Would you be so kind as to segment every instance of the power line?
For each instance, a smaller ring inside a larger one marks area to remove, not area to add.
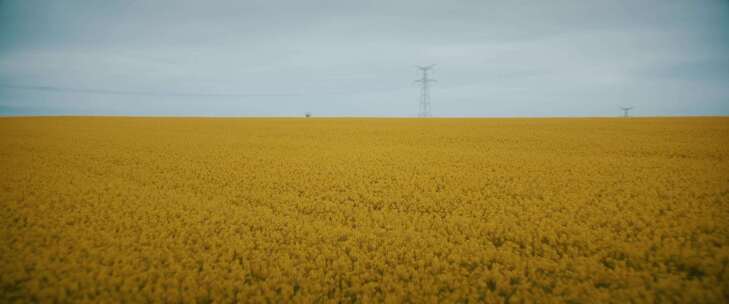
[[[355,92],[327,92],[305,93],[209,93],[182,92],[160,91],[145,91],[125,90],[103,89],[92,89],[43,85],[9,84],[0,83],[0,88],[29,91],[36,91],[60,93],[90,94],[107,95],[145,96],[168,97],[292,97],[315,96],[336,96],[359,95],[381,92],[389,92],[406,89],[405,87],[391,88],[384,88]]]
[[[430,83],[434,82],[437,80],[429,78],[428,71],[434,67],[434,65],[430,65],[428,66],[418,66],[418,68],[422,73],[421,78],[415,81],[421,84],[421,93],[419,103],[419,110],[418,117],[431,117],[430,90]]]
[[[37,91],[56,92],[78,93],[85,94],[119,95],[148,96],[155,96],[159,97],[163,96],[184,97],[275,97],[296,96],[300,96],[300,94],[253,94],[231,93],[200,93],[178,92],[144,91],[117,90],[95,89],[85,89],[65,87],[50,86],[30,85],[0,84],[0,87],[12,89]]]

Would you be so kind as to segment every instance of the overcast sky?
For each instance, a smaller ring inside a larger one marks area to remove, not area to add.
[[[416,116],[418,109],[417,65],[437,64],[432,75],[438,81],[432,88],[432,116],[619,116],[619,105],[635,106],[634,115],[729,115],[729,1],[635,1],[435,1],[413,0],[404,1],[150,0],[0,0],[0,115],[92,115],[299,116],[311,111],[315,116]]]

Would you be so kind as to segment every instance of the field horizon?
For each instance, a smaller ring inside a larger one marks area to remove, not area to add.
[[[427,117],[405,116],[348,116],[344,115],[318,116],[304,117],[303,115],[295,116],[289,116],[285,115],[277,116],[235,116],[213,115],[95,115],[62,114],[44,115],[6,115],[0,114],[0,118],[106,118],[160,118],[164,119],[169,118],[212,118],[235,119],[279,119],[284,118],[299,119],[381,119],[483,119],[625,119],[627,118],[619,115],[585,116],[439,116]],[[729,115],[713,114],[705,115],[631,115],[626,119],[656,118],[727,118]]]

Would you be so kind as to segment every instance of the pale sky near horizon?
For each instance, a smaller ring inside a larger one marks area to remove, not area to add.
[[[316,116],[416,116],[418,93],[416,65],[436,64],[432,76],[437,80],[432,89],[432,116],[500,117],[509,116],[620,116],[619,106],[634,106],[634,115],[729,115],[729,1],[632,0],[610,1],[299,1],[258,0],[254,1],[145,0],[0,0],[0,115],[174,115],[197,116],[300,116],[309,111]]]

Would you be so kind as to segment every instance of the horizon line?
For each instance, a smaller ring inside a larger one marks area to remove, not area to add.
[[[452,119],[593,119],[597,118],[602,119],[633,119],[656,118],[729,118],[729,114],[698,114],[676,115],[640,115],[625,117],[621,115],[609,116],[604,115],[586,116],[440,116],[428,117],[406,116],[366,116],[344,115],[327,115],[307,117],[303,115],[298,116],[284,115],[273,115],[249,116],[241,115],[237,116],[221,115],[143,115],[113,114],[42,114],[36,115],[32,114],[0,114],[0,118],[182,118],[233,119],[308,119],[312,120],[317,119],[402,119],[425,120]]]

